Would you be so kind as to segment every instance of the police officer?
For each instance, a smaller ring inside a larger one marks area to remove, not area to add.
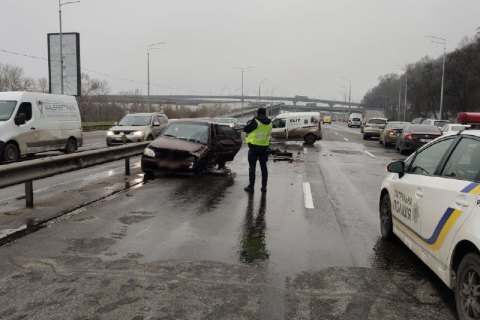
[[[244,130],[247,134],[246,142],[247,142],[249,149],[248,155],[249,167],[249,185],[243,189],[248,192],[254,192],[254,187],[256,175],[256,162],[259,161],[262,174],[262,184],[261,191],[265,193],[267,191],[268,171],[267,167],[268,155],[268,149],[270,142],[270,135],[272,128],[271,120],[266,115],[266,108],[259,108],[257,111],[257,115],[255,119],[250,120],[244,128]]]

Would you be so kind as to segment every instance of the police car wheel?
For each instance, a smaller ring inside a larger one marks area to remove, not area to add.
[[[393,239],[393,229],[391,209],[391,205],[390,198],[388,194],[386,194],[382,197],[380,207],[380,220],[381,234],[383,239],[389,240]]]
[[[456,279],[455,296],[457,313],[460,320],[473,319],[480,319],[480,256],[476,253],[468,253],[462,260],[459,266]]]

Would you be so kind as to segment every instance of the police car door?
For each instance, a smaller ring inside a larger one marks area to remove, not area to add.
[[[449,139],[431,145],[415,154],[408,167],[405,175],[394,184],[395,188],[392,196],[392,213],[397,220],[396,226],[417,245],[417,248],[422,248],[425,244],[422,235],[420,216],[422,215],[425,205],[425,186],[429,184],[431,179],[435,178],[435,173],[441,162],[444,155],[452,143],[453,139]]]
[[[464,135],[458,143],[449,157],[445,160],[445,164],[439,176],[431,178],[425,188],[425,204],[421,214],[421,223],[422,237],[427,239],[426,248],[431,257],[445,269],[453,239],[459,228],[476,206],[479,199],[480,187],[478,176],[480,168],[480,140],[475,137]]]

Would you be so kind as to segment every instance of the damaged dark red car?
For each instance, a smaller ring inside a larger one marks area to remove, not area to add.
[[[239,132],[227,125],[213,123],[208,120],[178,120],[169,124],[161,136],[151,142],[144,151],[141,160],[142,171],[147,174],[158,172],[201,173],[217,165],[221,168],[225,167],[225,162],[232,161],[242,146],[242,140]]]

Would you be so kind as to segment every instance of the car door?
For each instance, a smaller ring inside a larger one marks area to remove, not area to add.
[[[43,151],[44,147],[43,143],[46,141],[39,139],[38,131],[34,124],[34,120],[32,106],[32,102],[22,102],[19,107],[14,117],[20,116],[19,115],[24,113],[26,122],[23,124],[17,124],[18,131],[17,140],[19,144],[21,149],[21,153],[27,153]]]
[[[281,117],[279,118],[275,118],[272,123],[272,128],[271,135],[273,138],[281,140],[286,139],[287,131],[287,121],[286,117]]]
[[[456,233],[468,216],[476,206],[480,191],[480,185],[477,181],[480,169],[480,139],[472,137],[457,137],[458,142],[451,154],[445,161],[445,165],[436,177],[431,177],[425,187],[424,196],[425,205],[420,216],[422,238],[428,239],[424,250],[440,264],[445,267],[452,242]]]
[[[434,179],[440,179],[435,175],[444,156],[451,146],[455,137],[443,140],[431,145],[415,154],[407,168],[404,176],[395,183],[392,198],[392,213],[399,229],[415,242],[423,248],[428,245],[430,237],[425,236],[427,233],[422,228],[422,217],[426,219],[425,210],[429,211],[429,203],[425,203],[426,186],[432,184]]]
[[[227,125],[214,125],[215,137],[215,145],[213,149],[216,153],[216,157],[220,162],[225,161],[232,161],[237,153],[241,147],[242,143],[241,136],[239,132],[233,128]]]

